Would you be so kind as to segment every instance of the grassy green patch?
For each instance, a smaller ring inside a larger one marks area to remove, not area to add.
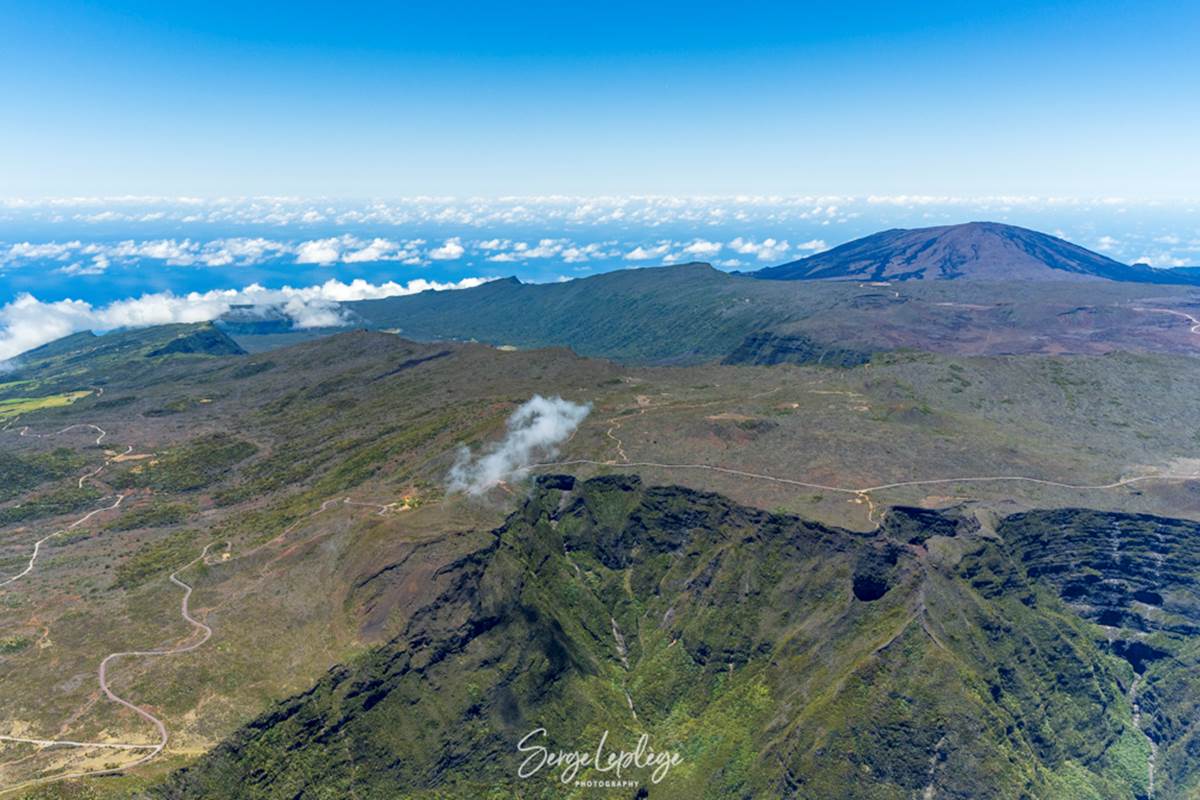
[[[53,490],[25,502],[0,508],[0,526],[13,524],[80,511],[92,505],[102,496],[95,488],[70,486]]]
[[[115,531],[126,531],[141,528],[162,527],[181,523],[195,510],[194,506],[185,503],[155,502],[148,505],[128,511],[108,524],[105,528]]]
[[[0,400],[0,420],[47,408],[56,408],[69,405],[81,398],[92,394],[87,390],[62,393],[41,397],[25,397]]]
[[[256,445],[223,433],[218,433],[198,438],[170,450],[157,459],[138,464],[112,478],[112,483],[119,488],[152,488],[163,491],[186,492],[205,488],[223,480],[231,469],[258,451]]]
[[[0,655],[7,655],[22,651],[31,644],[31,640],[27,637],[15,635],[0,638]]]
[[[198,531],[187,530],[177,532],[144,544],[116,568],[114,585],[123,589],[132,589],[142,585],[155,578],[164,576],[184,565],[200,551],[196,541],[201,535]]]
[[[0,502],[48,481],[62,478],[74,473],[83,467],[86,462],[84,457],[67,448],[58,448],[48,453],[29,455],[22,455],[0,449]]]

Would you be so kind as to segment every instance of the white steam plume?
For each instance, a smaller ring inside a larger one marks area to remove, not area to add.
[[[530,400],[518,407],[508,419],[506,436],[501,442],[491,445],[477,458],[473,460],[470,450],[464,446],[460,448],[456,461],[448,474],[448,489],[478,495],[506,480],[522,477],[537,460],[555,457],[559,444],[567,440],[591,411],[591,403],[581,404],[568,401],[556,396],[549,399],[535,394]]]

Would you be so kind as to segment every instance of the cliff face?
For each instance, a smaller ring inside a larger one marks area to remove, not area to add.
[[[1177,550],[1191,552],[1194,524],[1082,512],[1039,512],[1005,520],[1001,540],[980,535],[970,515],[896,508],[873,534],[858,534],[734,504],[724,497],[676,487],[647,487],[636,476],[614,475],[581,481],[565,476],[543,476],[521,508],[476,552],[445,569],[449,589],[412,619],[405,633],[274,709],[153,793],[170,798],[220,796],[235,786],[240,797],[359,796],[463,797],[520,792],[524,797],[559,797],[567,789],[548,771],[520,779],[517,741],[541,727],[554,749],[593,750],[605,730],[610,749],[631,748],[643,732],[655,748],[679,751],[683,761],[659,784],[635,773],[650,797],[901,798],[934,792],[938,798],[1132,796],[1145,794],[1149,745],[1134,725],[1127,696],[1138,617],[1150,633],[1189,647],[1187,563],[1166,564]],[[1191,757],[1174,755],[1182,706],[1160,684],[1144,708],[1168,752],[1160,765],[1181,792]],[[1092,624],[1114,610],[1134,627],[1116,629]],[[1169,659],[1140,660],[1149,675]],[[1117,549],[1096,533],[1120,531]],[[585,768],[582,778],[612,777]]]
[[[737,365],[813,364],[845,368],[858,366],[870,362],[870,353],[856,350],[823,345],[803,335],[784,335],[765,332],[748,335],[721,363]]]
[[[1000,530],[1031,576],[1053,585],[1062,599],[1084,617],[1107,629],[1106,635],[1126,637],[1140,643],[1193,637],[1200,633],[1200,526],[1186,521],[1143,515],[1119,515],[1086,510],[1066,510],[1016,515],[1007,519]]]
[[[1075,611],[1098,626],[1093,635],[1098,645],[1124,660],[1140,675],[1137,694],[1148,734],[1158,745],[1159,786],[1155,796],[1172,797],[1196,788],[1200,740],[1196,729],[1200,711],[1200,691],[1194,683],[1200,664],[1200,525],[1188,521],[1143,515],[1111,514],[1082,509],[1025,513],[1008,518],[999,530],[1030,576],[1053,587],[1058,596]]]

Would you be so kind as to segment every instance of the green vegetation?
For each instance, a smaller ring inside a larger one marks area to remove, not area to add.
[[[1014,474],[1097,483],[1153,469],[1186,470],[1194,454],[1200,361],[1173,355],[951,357],[899,349],[872,355],[869,368],[827,369],[829,347],[800,351],[802,365],[651,368],[580,359],[564,350],[504,352],[473,344],[420,345],[392,335],[356,331],[257,356],[175,352],[150,356],[179,333],[149,330],[75,339],[28,360],[0,397],[25,397],[103,386],[104,393],[21,419],[36,434],[92,422],[109,431],[101,449],[87,429],[52,438],[4,434],[0,468],[23,486],[0,506],[55,513],[71,505],[46,502],[108,457],[133,449],[84,485],[102,495],[139,488],[118,507],[47,541],[31,578],[0,590],[0,629],[46,641],[6,656],[0,699],[31,729],[78,738],[134,735],[132,716],[111,703],[92,703],[97,653],[169,643],[186,634],[170,575],[213,541],[230,541],[229,558],[187,573],[197,617],[214,624],[214,640],[183,657],[114,666],[114,684],[161,715],[179,749],[123,776],[63,783],[53,794],[130,797],[179,767],[164,796],[561,797],[595,792],[515,778],[514,742],[536,724],[547,726],[557,747],[592,747],[603,729],[621,746],[645,729],[654,745],[679,749],[685,759],[651,797],[922,797],[931,784],[937,797],[1133,797],[1145,792],[1149,743],[1131,719],[1128,689],[1141,666],[1141,725],[1159,740],[1156,798],[1171,800],[1193,793],[1200,662],[1189,543],[1200,539],[1190,522],[1131,521],[1136,510],[1183,516],[1193,497],[1186,481],[1088,493],[1027,484],[942,483],[857,496],[705,471],[646,468],[642,481],[625,475],[534,489],[514,483],[480,503],[444,493],[444,477],[460,442],[479,448],[496,439],[512,409],[536,391],[594,403],[593,413],[563,450],[564,458],[718,465],[838,487],[926,477]],[[711,305],[696,292],[682,357],[672,341],[647,346],[644,329],[583,331],[584,338],[649,360],[713,362],[764,324],[783,337],[808,336],[859,351],[856,339],[819,336],[854,302],[892,303],[891,291],[806,285],[810,295],[740,303],[740,279],[716,277],[731,290]],[[31,543],[55,528],[18,521],[0,537],[5,576],[27,565]],[[902,342],[906,318],[957,296],[901,287],[908,299],[886,308]],[[688,298],[664,283],[640,304],[688,321]],[[1053,508],[1075,503],[1127,513],[1000,519],[1017,508]],[[12,774],[37,775],[75,758],[51,747],[13,765]],[[89,676],[45,691],[45,657],[61,675]],[[703,329],[710,312],[733,320],[719,337]],[[943,341],[958,348],[974,334],[943,329]],[[96,496],[69,516],[112,503]],[[588,476],[617,467],[579,467]]]
[[[73,485],[68,487],[55,488],[22,503],[0,507],[0,526],[16,524],[44,518],[76,512],[89,508],[101,497],[101,492],[89,486],[80,488]]]
[[[965,521],[916,511],[884,527],[908,538],[924,523],[931,538],[960,547],[961,562],[936,566],[885,533],[863,536],[734,505],[724,498],[673,487],[645,487],[636,477],[611,476],[582,482],[549,477],[481,550],[459,561],[442,597],[417,614],[399,639],[331,673],[311,690],[281,703],[152,794],[163,798],[323,796],[467,797],[502,790],[528,797],[560,796],[564,790],[551,774],[518,779],[516,741],[535,727],[545,727],[554,748],[591,750],[605,729],[611,746],[631,745],[644,730],[655,748],[678,750],[683,762],[651,791],[662,798],[796,796],[870,799],[919,797],[929,784],[949,797],[1120,797],[1144,791],[1146,746],[1132,727],[1121,683],[1127,665],[1098,648],[1088,624],[1019,566],[1027,555],[973,535]],[[859,579],[869,575],[876,588],[860,597]],[[606,777],[587,768],[581,779]]]
[[[741,302],[746,295],[763,296],[760,282],[732,278],[704,264],[668,268],[630,270],[562,284],[550,291],[509,280],[492,282],[452,300],[430,293],[412,296],[411,302],[369,301],[353,304],[354,312],[377,328],[395,328],[409,338],[474,340],[525,347],[568,346],[580,354],[615,357],[634,362],[691,363],[725,357],[747,336],[792,316],[786,309]],[[614,309],[620,307],[622,324],[613,325]]]
[[[204,398],[186,397],[174,398],[157,408],[149,409],[143,413],[145,417],[154,417],[169,416],[185,412],[203,404],[208,399]]]
[[[16,413],[25,415],[35,411],[40,416],[62,412],[71,401],[95,409],[96,404],[108,402],[108,398],[80,399],[94,392],[83,388],[93,386],[104,387],[115,374],[129,388],[169,379],[185,379],[198,366],[219,357],[236,358],[243,350],[210,322],[161,326],[116,332],[100,336],[87,332],[72,335],[22,354],[13,380],[0,385],[0,416]],[[43,400],[50,402],[18,408],[20,404]],[[35,389],[40,397],[31,397]]]
[[[224,433],[215,433],[192,440],[165,453],[159,458],[136,465],[110,479],[113,485],[119,488],[146,487],[164,491],[188,492],[206,488],[227,478],[231,469],[257,452],[256,445]]]
[[[90,395],[91,391],[75,391],[66,393],[37,397],[21,397],[0,399],[0,421],[13,417],[44,409],[58,408],[69,405],[81,398]]]
[[[62,478],[72,474],[79,470],[87,463],[83,456],[68,448],[60,447],[48,453],[24,455],[5,450],[0,450],[0,501],[9,499],[38,486],[45,482]]]
[[[725,357],[722,364],[745,365],[810,364],[833,367],[850,368],[869,363],[871,356],[869,352],[820,344],[807,336],[795,334],[785,336],[772,333],[762,333],[748,335],[736,348]]]
[[[140,547],[116,568],[114,585],[119,588],[128,590],[140,586],[153,579],[160,578],[185,564],[199,553],[200,547],[197,542],[201,535],[198,531],[184,530],[148,542]]]
[[[346,304],[353,314],[371,328],[397,330],[403,336],[420,340],[472,340],[524,348],[566,346],[583,355],[613,358],[630,363],[699,363],[727,359],[738,364],[811,363],[854,367],[879,351],[909,348],[959,354],[1006,353],[1103,353],[1111,350],[1188,352],[1193,343],[1183,336],[1168,341],[1159,336],[1161,314],[1129,313],[1129,306],[1169,303],[1182,307],[1191,302],[1189,287],[1100,281],[922,282],[879,286],[852,281],[774,281],[726,274],[701,263],[668,267],[617,271],[560,284],[524,285],[511,278],[453,294],[429,293]],[[1078,326],[1075,314],[1084,311],[1088,325]]]
[[[32,642],[28,637],[12,635],[0,638],[0,656],[7,655],[19,652],[28,647]]]
[[[154,502],[148,505],[132,510],[126,511],[104,527],[110,530],[117,531],[125,531],[143,528],[163,527],[182,523],[195,510],[194,506],[184,503]]]

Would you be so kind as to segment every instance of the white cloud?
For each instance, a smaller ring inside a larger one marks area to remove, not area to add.
[[[659,259],[666,255],[670,249],[670,243],[663,243],[656,246],[644,247],[639,245],[624,255],[624,260],[635,261],[639,261]]]
[[[1096,245],[1096,249],[1103,252],[1114,251],[1120,244],[1120,242],[1112,236],[1105,235],[1100,237]]]
[[[773,238],[768,238],[760,242],[739,237],[729,242],[729,247],[739,254],[744,255],[754,255],[759,261],[776,261],[782,259],[785,253],[792,248],[786,240],[780,241]]]
[[[533,258],[537,259],[556,257],[562,251],[564,244],[564,240],[560,240],[544,238],[535,246],[525,250],[523,254],[525,258]]]
[[[707,258],[717,255],[723,247],[722,243],[703,240],[698,239],[687,245],[682,248],[682,252],[688,255],[703,258]]]
[[[389,240],[381,238],[375,238],[365,246],[347,253],[342,258],[343,263],[354,263],[378,261],[395,260],[405,257],[410,257],[414,254],[405,250],[398,244]]]
[[[547,398],[535,394],[530,400],[518,407],[508,419],[505,439],[488,447],[477,459],[473,459],[468,448],[462,446],[447,479],[448,489],[475,495],[481,494],[502,482],[523,477],[536,460],[553,458],[557,453],[558,446],[569,438],[591,411],[591,404],[574,403],[558,397]]]
[[[26,242],[11,245],[4,257],[0,261],[5,263],[19,260],[52,259],[65,260],[82,248],[82,244],[79,240],[65,243],[58,243],[54,242],[37,244]]]
[[[90,264],[85,264],[80,262],[76,262],[58,269],[57,272],[73,276],[93,276],[100,275],[105,273],[110,263],[108,258],[102,254],[98,254],[93,256]]]
[[[206,244],[199,255],[200,262],[208,266],[217,267],[233,264],[252,265],[283,256],[292,252],[292,247],[286,243],[259,237],[251,238],[236,237],[216,240]]]
[[[594,244],[581,247],[574,246],[568,239],[542,238],[536,245],[532,246],[525,242],[511,242],[507,240],[494,239],[478,243],[479,249],[490,252],[500,250],[492,255],[487,256],[487,260],[495,262],[512,262],[560,257],[569,263],[586,260],[589,254],[598,250],[599,246]]]
[[[332,264],[341,258],[341,241],[336,238],[306,241],[300,244],[296,252],[296,263]]]
[[[121,242],[114,247],[108,249],[106,254],[111,257],[131,259],[136,258],[146,258],[164,261],[173,265],[189,265],[196,262],[199,246],[187,239],[181,242],[173,239],[138,242],[130,240]]]
[[[1155,253],[1146,253],[1133,260],[1133,263],[1138,263],[1147,264],[1154,267],[1167,268],[1188,266],[1192,263],[1183,258],[1179,258],[1168,252],[1157,252]]]
[[[401,284],[390,281],[375,285],[359,278],[347,283],[335,280],[309,287],[270,289],[254,284],[241,289],[217,290],[179,295],[168,292],[146,294],[97,307],[85,301],[69,299],[55,302],[42,302],[26,292],[0,309],[0,361],[9,359],[25,351],[70,334],[84,330],[105,331],[119,328],[214,320],[236,304],[279,308],[291,318],[295,327],[326,327],[344,324],[338,302],[406,295],[429,290],[437,291],[470,288],[486,282],[491,278],[471,277],[452,283],[439,283],[420,279]]]
[[[496,226],[519,226],[524,229],[562,230],[569,226],[657,226],[671,224],[708,225],[739,221],[758,226],[806,221],[820,224],[845,222],[865,212],[893,217],[897,212],[946,212],[959,219],[981,212],[1003,213],[1010,210],[1101,210],[1114,214],[1125,208],[1154,208],[1154,201],[1136,202],[1120,198],[982,195],[886,195],[854,196],[785,195],[695,196],[644,195],[624,196],[579,196],[547,195],[477,198],[419,196],[363,203],[333,203],[297,197],[238,197],[234,198],[140,197],[0,198],[0,214],[9,219],[53,224],[82,221],[102,227],[124,224],[161,226],[171,222],[272,226],[284,228],[317,224],[410,226],[449,225],[481,229]],[[1172,205],[1186,209],[1196,200],[1181,199]]]
[[[572,264],[584,262],[596,257],[610,257],[612,254],[605,253],[602,245],[598,243],[590,243],[590,244],[579,246],[568,246],[563,249],[562,254],[563,262]]]
[[[436,260],[452,260],[460,258],[464,254],[465,249],[462,245],[459,237],[453,237],[446,240],[441,247],[435,248],[429,252],[429,258]]]

